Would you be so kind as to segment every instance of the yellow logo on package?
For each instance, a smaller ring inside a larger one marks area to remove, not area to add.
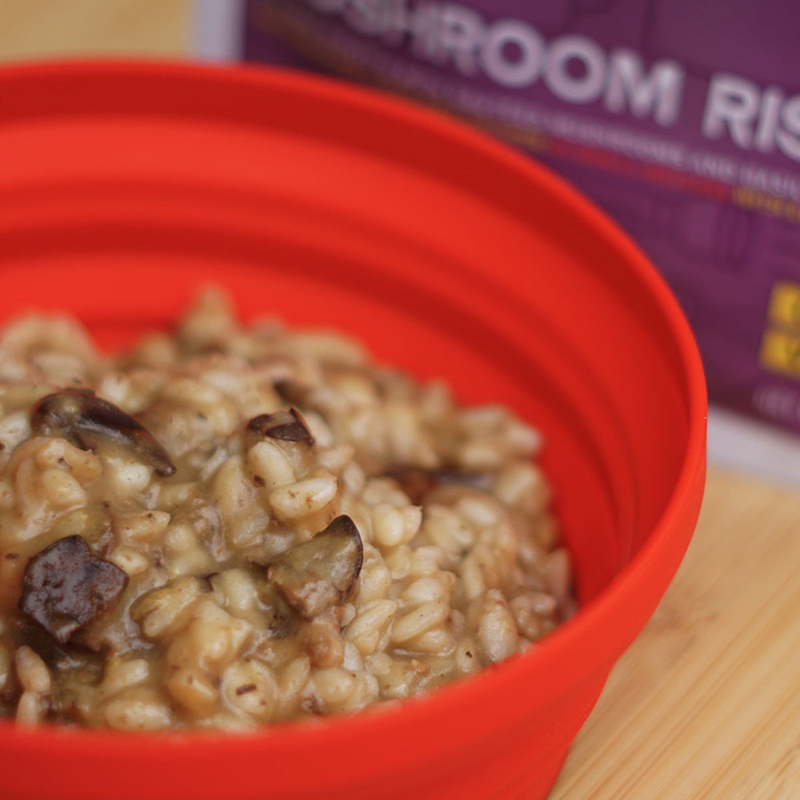
[[[761,342],[761,351],[758,358],[760,365],[766,369],[796,378],[800,378],[800,284],[781,281],[772,287],[767,315],[770,325],[764,332]]]
[[[770,325],[763,334],[759,359],[760,364],[766,369],[800,379],[800,284],[781,282],[775,284],[772,290],[768,312],[768,318]]]
[[[762,366],[776,372],[800,378],[800,336],[793,336],[782,331],[772,329],[764,332],[759,360]]]
[[[793,328],[800,335],[800,284],[785,282],[775,283],[772,290],[768,315],[771,322],[786,328]]]

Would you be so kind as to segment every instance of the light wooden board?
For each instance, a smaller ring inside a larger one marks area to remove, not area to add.
[[[577,740],[550,800],[794,800],[800,797],[800,493],[718,471],[710,471],[700,522],[683,564],[649,624],[614,669],[599,702]]]
[[[191,18],[192,0],[0,0],[0,60],[11,61],[87,56],[110,56],[167,57],[187,55],[191,45],[192,25]]]
[[[577,739],[550,800],[800,800],[800,494],[720,471],[712,471],[697,533],[679,573],[648,626],[614,669],[599,703]],[[86,55],[187,56],[192,28],[190,0],[0,0],[0,60]]]

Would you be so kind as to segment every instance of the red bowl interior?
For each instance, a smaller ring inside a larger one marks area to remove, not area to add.
[[[208,69],[174,65],[64,64],[8,69],[0,73],[0,286],[0,321],[33,308],[74,312],[106,348],[127,344],[146,328],[169,326],[204,282],[227,287],[245,319],[274,314],[291,324],[341,328],[364,339],[377,357],[424,377],[445,377],[465,402],[504,402],[545,432],[544,466],[555,488],[556,506],[573,559],[581,612],[531,652],[421,701],[341,719],[281,726],[250,736],[144,736],[56,730],[22,731],[0,723],[0,796],[34,798],[233,798],[341,796],[502,797],[545,795],[613,664],[650,616],[684,553],[700,510],[705,464],[705,387],[695,344],[674,299],[644,257],[606,218],[554,176],[499,144],[430,112],[342,85],[276,71]]]

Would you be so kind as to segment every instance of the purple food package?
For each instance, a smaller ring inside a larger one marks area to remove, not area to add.
[[[517,0],[247,0],[242,11],[242,55],[246,60],[285,64],[329,73],[392,90],[460,116],[509,141],[561,173],[608,212],[636,239],[666,277],[691,321],[704,361],[711,401],[800,433],[800,49],[796,45],[800,9],[795,0],[545,0],[534,3]]]

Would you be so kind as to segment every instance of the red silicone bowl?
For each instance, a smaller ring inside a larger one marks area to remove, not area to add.
[[[465,402],[505,402],[545,432],[544,466],[555,488],[556,506],[573,559],[581,611],[539,646],[473,678],[396,707],[266,729],[253,735],[132,735],[48,728],[25,730],[0,722],[0,797],[30,800],[334,798],[544,798],[614,664],[650,616],[675,572],[695,527],[704,484],[706,401],[702,369],[691,333],[670,292],[640,251],[600,212],[550,173],[498,143],[429,111],[362,90],[286,72],[145,64],[53,64],[0,71],[0,321],[33,307],[68,310],[82,319],[105,346],[119,346],[151,326],[169,326],[202,282],[227,286],[245,318],[275,313],[293,324],[335,326],[367,340],[375,354],[420,376],[446,378]]]

